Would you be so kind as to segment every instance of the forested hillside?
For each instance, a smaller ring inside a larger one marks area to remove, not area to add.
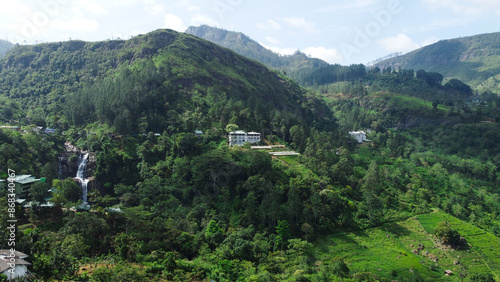
[[[307,82],[308,77],[312,75],[312,72],[317,72],[321,69],[330,67],[330,64],[322,60],[316,58],[312,58],[303,53],[298,50],[292,55],[280,55],[264,47],[244,34],[203,25],[198,27],[191,26],[185,32],[207,40],[219,45],[230,49],[241,55],[258,61],[273,69],[281,71],[302,85]],[[334,67],[341,67],[337,65]]]
[[[195,36],[162,29],[124,41],[85,42],[73,41],[16,47],[0,60],[0,118],[4,124],[20,126],[23,131],[0,129],[0,178],[6,179],[8,169],[46,179],[30,187],[31,207],[17,206],[16,249],[27,254],[34,277],[41,281],[340,281],[391,281],[452,280],[489,281],[500,278],[500,260],[495,253],[500,242],[500,126],[500,98],[490,93],[476,95],[468,85],[459,80],[444,81],[443,75],[435,72],[335,66],[325,66],[325,71],[303,80],[319,93],[306,90],[280,73]],[[76,166],[83,153],[91,154],[89,210],[82,210],[82,190],[71,175],[60,169],[61,159]],[[250,145],[228,147],[228,132],[238,129],[260,132],[265,145],[280,145],[270,153],[297,152],[301,155],[272,155],[265,149],[252,149]],[[7,206],[0,205],[0,245],[7,245]],[[368,141],[360,143],[348,134],[352,130],[366,130]],[[56,128],[54,134],[39,134],[36,126]],[[0,202],[7,202],[6,190],[0,191]],[[452,270],[456,275],[447,278],[444,270]],[[78,151],[66,151],[70,144]]]
[[[18,46],[0,61],[1,99],[8,99],[0,111],[2,120],[54,127],[65,130],[72,126],[79,126],[96,121],[113,125],[121,133],[135,134],[167,130],[171,133],[188,131],[233,123],[267,132],[272,128],[271,121],[278,119],[288,128],[295,124],[315,123],[319,127],[333,126],[328,109],[320,104],[314,96],[287,79],[261,65],[208,42],[189,35],[161,30],[126,41],[111,41],[90,43],[75,41],[28,46]]]
[[[422,69],[428,71],[439,72],[447,79],[459,79],[469,84],[479,91],[492,91],[499,94],[500,90],[498,86],[500,70],[499,66],[500,58],[500,33],[486,34],[440,41],[404,55],[393,58],[377,63],[376,66],[380,68],[385,68],[389,67],[396,69],[400,67],[404,69],[412,69],[416,71]]]

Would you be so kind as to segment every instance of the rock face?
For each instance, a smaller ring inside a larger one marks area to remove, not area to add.
[[[59,178],[63,179],[69,177],[75,178],[77,173],[78,167],[78,157],[83,154],[89,154],[89,157],[87,167],[87,178],[90,179],[88,184],[89,190],[94,188],[98,188],[99,185],[93,178],[96,166],[96,160],[95,153],[89,151],[81,150],[67,141],[65,144],[65,151],[59,155],[59,162],[60,160],[59,169]]]

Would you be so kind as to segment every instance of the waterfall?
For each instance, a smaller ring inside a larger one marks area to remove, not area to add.
[[[63,167],[62,162],[64,158],[63,157],[59,157],[58,172],[58,178],[61,179],[62,179],[63,171]]]
[[[87,166],[89,155],[88,153],[84,155],[80,155],[78,161],[78,168],[76,177],[79,181],[82,189],[82,199],[85,205],[86,203],[87,205],[87,185],[89,181],[86,177],[87,170]]]

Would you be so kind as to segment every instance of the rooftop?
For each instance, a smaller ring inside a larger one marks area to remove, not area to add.
[[[9,264],[8,265],[7,257],[11,255],[10,250],[5,249],[1,249],[0,252],[0,273],[1,273],[11,268]],[[15,265],[31,265],[31,264],[23,259],[28,257],[29,256],[25,254],[17,251],[14,253],[15,257]]]
[[[12,179],[13,182],[21,184],[25,184],[32,183],[40,180],[30,175],[19,175]]]

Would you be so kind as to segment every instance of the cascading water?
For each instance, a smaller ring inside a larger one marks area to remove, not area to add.
[[[62,162],[64,158],[63,157],[59,157],[58,172],[58,178],[61,179],[62,179],[63,169],[63,167]]]
[[[87,186],[89,181],[86,177],[87,170],[87,166],[89,155],[88,153],[84,155],[80,155],[78,161],[78,168],[76,177],[79,181],[82,189],[82,199],[85,205],[86,203],[87,205]]]

